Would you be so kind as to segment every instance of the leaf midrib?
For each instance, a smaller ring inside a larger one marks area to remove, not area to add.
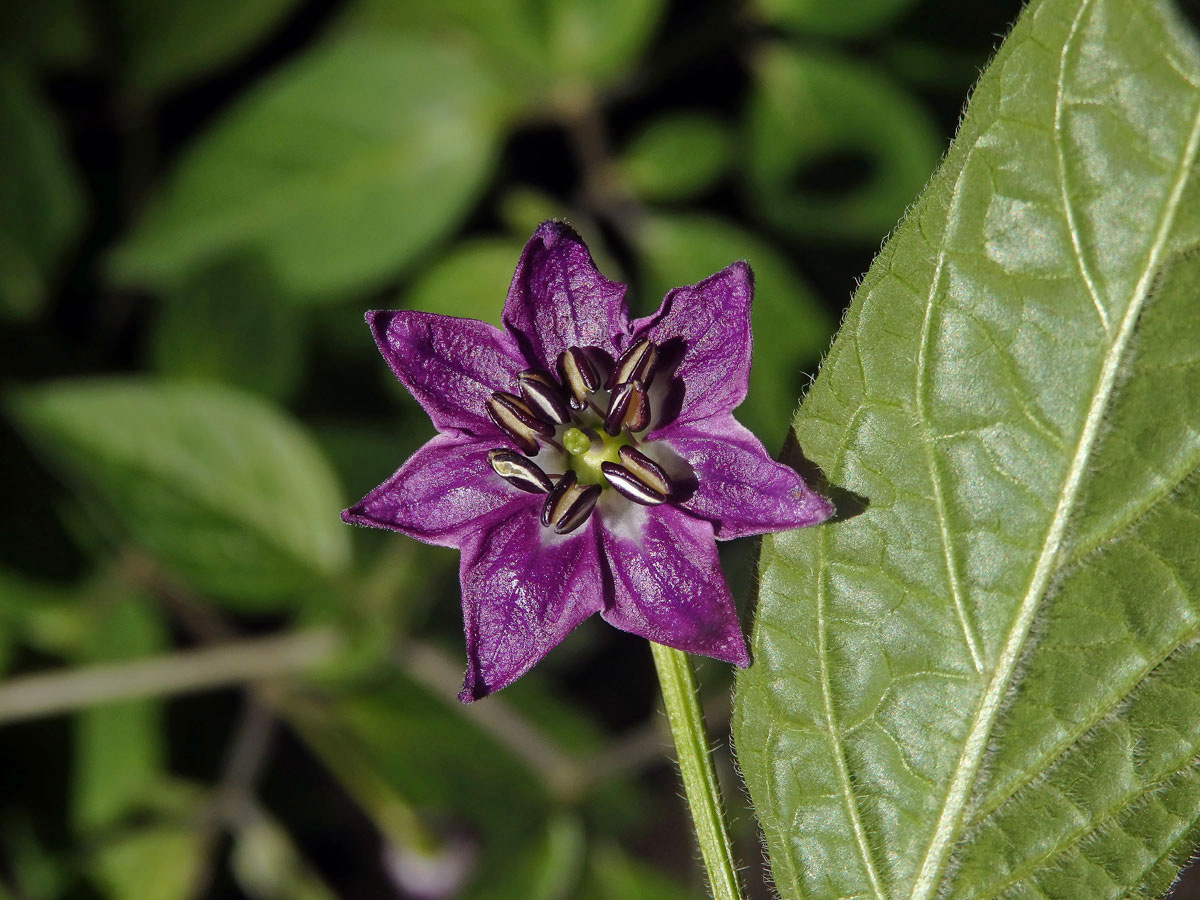
[[[938,822],[909,896],[910,900],[933,900],[942,887],[942,872],[960,831],[964,813],[993,728],[1034,619],[1056,567],[1055,562],[1109,404],[1126,351],[1155,276],[1162,263],[1162,257],[1200,142],[1200,103],[1194,113],[1189,137],[1145,262],[1116,335],[1104,359],[1076,448],[1028,586],[988,686],[969,728]],[[1076,21],[1082,16],[1091,0],[1083,0]],[[945,253],[944,237],[939,259]]]

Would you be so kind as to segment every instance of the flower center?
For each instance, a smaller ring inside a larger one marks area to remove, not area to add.
[[[588,432],[574,426],[567,429],[560,438],[567,455],[566,464],[575,473],[579,482],[585,484],[597,484],[604,488],[609,484],[602,471],[602,463],[620,464],[619,452],[621,447],[634,445],[632,438],[624,433],[615,436],[610,436],[602,430]]]
[[[575,530],[587,522],[602,492],[609,487],[626,499],[642,505],[658,505],[670,499],[676,487],[661,466],[637,449],[637,435],[650,427],[652,412],[648,391],[657,373],[658,349],[655,343],[643,337],[622,354],[603,381],[597,361],[604,356],[597,348],[570,347],[557,358],[557,379],[545,372],[526,370],[517,376],[519,395],[498,390],[487,402],[488,415],[525,456],[504,447],[490,451],[488,459],[495,473],[522,491],[547,494],[541,510],[541,523],[562,535]],[[548,473],[529,457],[537,456],[548,447],[561,452],[565,470],[560,474]]]

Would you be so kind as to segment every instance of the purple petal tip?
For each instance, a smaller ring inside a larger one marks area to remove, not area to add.
[[[481,698],[487,694],[483,694],[475,695],[469,688],[464,687],[459,693],[457,698],[461,704],[468,705]]]
[[[826,521],[836,515],[836,509],[834,505],[828,498],[814,492],[809,494],[804,505],[810,519],[806,524],[815,525]]]
[[[732,664],[738,668],[744,669],[750,666],[751,660],[744,641],[742,641],[738,646],[735,653],[727,660]]]
[[[578,233],[573,227],[563,220],[545,220],[536,229],[533,236],[534,240],[540,238],[545,246],[552,247],[561,239],[565,238],[576,242],[583,243]]]

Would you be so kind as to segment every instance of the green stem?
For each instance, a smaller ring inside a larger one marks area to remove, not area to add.
[[[678,762],[713,900],[743,900],[724,816],[719,786],[712,763],[703,715],[697,698],[696,685],[690,662],[685,653],[650,641],[664,700],[665,709],[676,748]]]

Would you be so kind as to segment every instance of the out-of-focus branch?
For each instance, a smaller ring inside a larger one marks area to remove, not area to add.
[[[410,640],[401,645],[393,654],[393,659],[409,676],[429,689],[434,696],[441,698],[537,772],[557,800],[570,803],[579,799],[590,779],[580,764],[565,754],[531,722],[500,697],[490,697],[484,702],[464,706],[457,701],[457,691],[462,678],[462,667],[430,644]]]
[[[595,754],[586,767],[590,783],[595,784],[622,777],[635,777],[645,770],[658,765],[666,765],[669,761],[667,753],[672,744],[670,728],[664,717],[655,715],[644,724],[616,737],[606,748]],[[701,703],[711,742],[727,739],[731,712],[728,692],[712,695]]]
[[[183,693],[269,679],[307,669],[331,660],[342,643],[333,629],[319,628],[276,636],[233,641],[224,644],[119,663],[91,666],[17,677],[0,684],[0,724],[61,713],[117,701]]]
[[[613,159],[607,125],[599,98],[593,94],[582,94],[561,105],[560,119],[569,138],[580,172],[581,178],[579,202],[594,215],[606,219],[625,239],[632,242],[639,220],[646,214],[638,199],[625,183]]]
[[[214,852],[221,832],[227,828],[232,831],[245,824],[257,814],[256,794],[258,781],[271,749],[274,721],[268,706],[251,690],[246,693],[242,714],[229,744],[221,778],[214,792],[199,834],[199,857],[205,861],[199,866],[189,892],[190,900],[200,900],[207,895],[216,872],[217,862]]]

